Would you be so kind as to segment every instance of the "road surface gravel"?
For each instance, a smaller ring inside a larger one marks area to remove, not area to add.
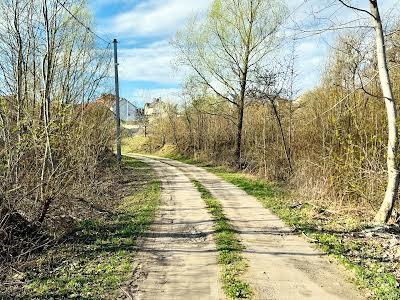
[[[135,157],[151,165],[158,173],[162,181],[162,204],[156,225],[152,227],[144,244],[139,265],[140,274],[133,284],[137,286],[134,299],[224,299],[219,280],[216,251],[212,238],[212,218],[207,212],[199,194],[191,183],[192,179],[198,180],[221,202],[225,214],[238,232],[245,248],[244,255],[248,261],[249,267],[244,279],[249,282],[255,294],[254,299],[266,300],[281,299],[316,299],[320,300],[337,299],[363,299],[356,287],[350,281],[350,273],[317,250],[303,238],[297,235],[276,216],[262,206],[259,201],[242,190],[202,168],[167,159],[139,155]]]

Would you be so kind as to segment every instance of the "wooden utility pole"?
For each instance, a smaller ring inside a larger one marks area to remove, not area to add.
[[[121,150],[121,128],[120,111],[120,107],[119,86],[118,65],[118,60],[117,45],[118,43],[116,39],[113,40],[114,48],[114,59],[115,81],[115,104],[116,126],[116,142],[117,158],[118,162],[121,162],[122,157]]]

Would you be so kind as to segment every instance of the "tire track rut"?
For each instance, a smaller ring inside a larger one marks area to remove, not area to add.
[[[195,179],[203,185],[222,203],[225,214],[238,232],[246,249],[243,253],[249,262],[249,269],[245,279],[250,282],[255,293],[255,299],[267,300],[276,299],[330,299],[363,299],[356,287],[349,282],[351,275],[341,266],[332,262],[322,253],[313,248],[310,244],[297,235],[269,210],[264,208],[254,197],[250,196],[242,190],[199,167],[194,166],[163,158],[155,158],[162,162],[178,169],[191,179]]]
[[[135,157],[146,162],[156,170],[161,181],[162,187],[161,205],[155,222],[144,236],[142,241],[138,243],[139,247],[134,266],[134,278],[123,289],[128,299],[186,299],[224,299],[219,280],[219,271],[216,248],[212,238],[212,227],[213,221],[206,208],[199,193],[192,184],[189,178],[175,167],[153,159],[142,157]]]

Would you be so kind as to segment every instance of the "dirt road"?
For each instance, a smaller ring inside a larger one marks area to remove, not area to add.
[[[136,156],[153,166],[163,180],[164,191],[163,204],[159,220],[162,224],[153,226],[145,245],[145,260],[140,263],[145,274],[139,281],[136,295],[136,299],[224,299],[218,279],[215,247],[212,242],[210,217],[207,213],[199,194],[190,183],[190,179],[195,179],[201,182],[222,204],[226,215],[237,230],[245,247],[244,254],[249,262],[249,269],[246,276],[255,293],[254,299],[362,299],[355,287],[346,280],[348,274],[339,266],[331,262],[302,238],[294,234],[291,229],[285,226],[281,220],[266,209],[254,198],[243,191],[201,168],[166,159]]]
[[[219,270],[217,260],[217,252],[212,237],[212,220],[199,193],[192,184],[188,177],[176,168],[157,161],[144,158],[140,158],[156,170],[160,178],[162,186],[161,206],[155,222],[146,235],[138,254],[134,268],[134,277],[130,284],[123,288],[129,299],[149,299],[153,300],[170,299],[224,299],[219,283]]]

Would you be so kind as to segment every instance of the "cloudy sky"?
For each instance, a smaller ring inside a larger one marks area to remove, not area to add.
[[[90,0],[89,2],[95,14],[97,32],[108,39],[118,38],[119,44],[119,51],[121,86],[121,96],[126,98],[139,105],[153,97],[173,97],[179,92],[182,79],[182,73],[172,67],[171,62],[174,58],[174,50],[170,43],[177,30],[183,26],[188,18],[194,14],[206,11],[212,0]],[[319,26],[327,26],[326,22],[322,25],[315,19],[315,15],[323,17],[330,16],[332,21],[338,24],[365,17],[361,14],[357,14],[343,7],[328,5],[336,0],[289,0],[288,4],[291,15],[285,23],[285,29],[289,36],[302,37],[296,41],[296,46],[298,81],[298,89],[303,91],[313,87],[318,83],[321,73],[325,66],[328,52],[335,38],[332,33],[325,33],[321,35],[312,35],[305,33],[299,33],[298,27],[314,30]],[[383,0],[381,6],[382,13],[386,16],[399,15],[400,0]],[[364,8],[368,1],[364,0],[354,0],[353,3]],[[367,18],[358,22],[368,22]],[[328,26],[334,26],[331,22]]]

